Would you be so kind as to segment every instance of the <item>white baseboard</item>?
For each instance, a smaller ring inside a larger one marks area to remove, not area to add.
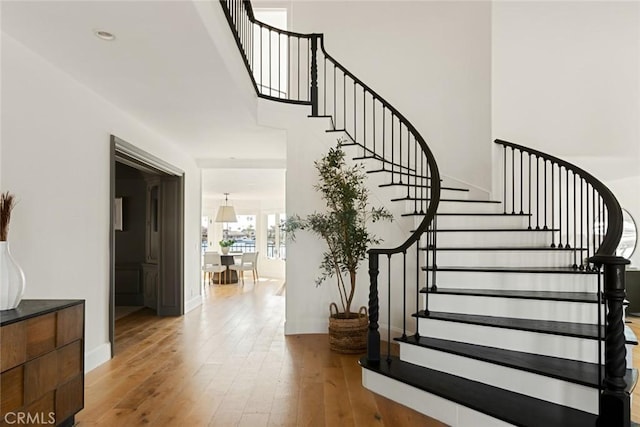
[[[319,334],[317,333],[328,334],[328,315],[326,319],[304,320],[289,321],[285,321],[285,335],[306,334]]]
[[[199,306],[202,305],[202,296],[198,295],[187,301],[186,300],[184,311],[185,314],[189,312]]]
[[[85,351],[85,373],[87,373],[104,363],[111,359],[111,344],[107,342],[90,351]]]

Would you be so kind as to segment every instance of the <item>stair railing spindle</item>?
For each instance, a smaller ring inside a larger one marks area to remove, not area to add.
[[[386,255],[388,259],[387,284],[387,361],[389,362],[391,359],[391,298],[391,254]]]
[[[555,164],[551,163],[551,175],[552,173],[551,180],[551,210],[552,234],[552,240],[551,247],[554,248],[556,247],[555,242],[555,208],[554,210],[555,204]]]
[[[535,159],[536,167],[536,230],[540,230],[540,200],[539,202],[540,192],[539,188],[540,182],[540,169],[539,160],[540,160],[538,156],[535,156],[536,160]],[[529,212],[530,215],[533,212]]]
[[[406,299],[407,288],[406,273],[407,268],[406,257],[406,250],[403,254],[403,329],[402,338],[405,339],[407,338],[406,331],[406,308],[407,304]],[[391,328],[389,326],[389,331]]]
[[[532,176],[531,155],[529,152],[528,157],[528,206],[529,214],[532,212],[532,207],[531,205],[532,201],[531,194]],[[531,216],[532,215],[528,215],[528,229],[530,230],[532,229],[531,220]],[[523,212],[521,211],[521,213],[525,213]]]

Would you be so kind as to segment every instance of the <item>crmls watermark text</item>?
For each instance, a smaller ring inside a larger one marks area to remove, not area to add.
[[[34,413],[26,412],[9,412],[4,415],[3,419],[6,424],[10,425],[33,424],[55,424],[55,412],[38,412]]]

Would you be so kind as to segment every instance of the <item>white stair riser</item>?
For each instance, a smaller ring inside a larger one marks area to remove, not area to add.
[[[568,292],[597,292],[597,275],[541,273],[537,274],[517,273],[483,272],[439,271],[436,274],[436,284],[441,287],[491,289],[530,290]],[[440,266],[444,264],[439,262]]]
[[[525,231],[495,232],[438,232],[437,237],[438,247],[493,247],[497,246],[522,247],[536,247],[549,246],[551,241],[551,232],[537,232],[523,230]],[[423,238],[423,242],[426,243],[426,234]]]
[[[598,391],[593,388],[516,369],[435,350],[408,344],[400,344],[400,356],[401,360],[421,366],[480,382],[554,403],[597,414],[598,402]]]
[[[419,321],[419,334],[424,336],[506,349],[511,350],[545,355],[597,363],[598,357],[597,340],[562,336],[510,329],[436,320],[422,317]]]
[[[569,267],[573,265],[574,261],[574,257],[573,252],[567,251],[550,251],[546,250],[532,251],[485,251],[487,250],[479,251],[468,250],[462,251],[445,251],[441,250],[437,252],[437,265],[448,266],[473,267],[509,267],[513,266],[522,267]]]
[[[440,215],[437,219],[437,225],[439,229],[457,229],[480,228],[504,228],[508,229],[519,228],[526,228],[528,224],[528,219],[526,216],[496,215],[487,215],[483,216],[475,215]]]
[[[437,213],[503,213],[502,203],[480,202],[461,202],[441,200],[438,206]],[[446,199],[445,197],[441,196],[441,199]]]
[[[434,293],[428,294],[429,302],[429,310],[439,312],[445,312],[515,318],[595,324],[598,320],[597,304],[589,303],[569,302],[507,298],[454,295],[445,295]],[[423,295],[423,299],[428,298]]]
[[[362,373],[362,383],[364,387],[376,393],[438,420],[452,427],[512,427],[512,425],[479,412],[398,381],[363,368]]]

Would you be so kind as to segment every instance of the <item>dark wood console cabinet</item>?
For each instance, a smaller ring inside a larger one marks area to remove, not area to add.
[[[85,305],[83,300],[23,300],[15,310],[0,311],[0,426],[16,425],[21,424],[70,426],[74,424],[74,415],[84,407],[84,329]],[[20,423],[20,416],[24,421]]]

